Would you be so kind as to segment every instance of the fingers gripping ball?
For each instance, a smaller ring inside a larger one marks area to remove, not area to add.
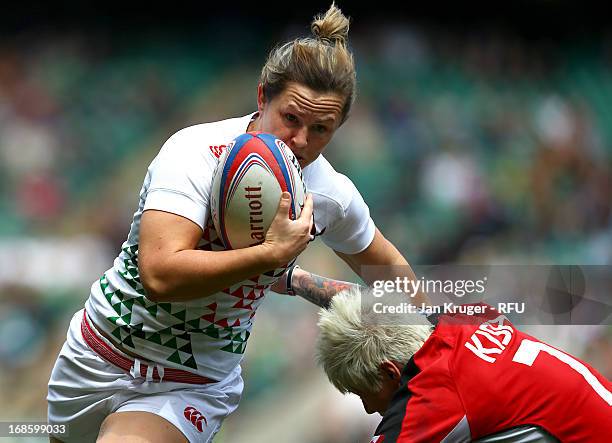
[[[300,166],[292,151],[280,140],[270,134],[258,132],[249,132],[238,137],[230,143],[220,158],[214,174],[211,198],[211,211],[214,225],[227,249],[235,249],[253,246],[264,241],[266,233],[276,213],[282,192],[289,192],[291,196],[289,215],[292,219],[299,217],[305,199],[306,191]]]

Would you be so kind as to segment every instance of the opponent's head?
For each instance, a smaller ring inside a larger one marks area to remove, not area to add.
[[[279,46],[272,50],[262,70],[258,90],[258,107],[259,115],[256,129],[262,131],[271,133],[282,139],[294,152],[303,167],[313,162],[323,150],[336,130],[347,118],[355,96],[356,79],[353,57],[347,46],[349,21],[333,3],[324,15],[315,17],[311,25],[312,37],[298,38]]]
[[[383,325],[372,315],[362,314],[360,292],[355,290],[342,292],[333,297],[329,310],[321,310],[319,324],[320,332],[316,351],[318,363],[323,367],[329,379],[335,387],[343,393],[351,392],[360,396],[365,408],[368,413],[378,412],[384,414],[393,395],[400,385],[401,372],[404,366],[430,335],[431,326],[420,319],[414,322],[424,324],[403,324]]]

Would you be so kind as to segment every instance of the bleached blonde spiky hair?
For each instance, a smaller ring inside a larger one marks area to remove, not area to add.
[[[420,348],[431,333],[431,325],[423,318],[415,318],[415,321],[405,321],[400,324],[381,324],[370,311],[362,313],[361,305],[362,295],[358,289],[344,291],[334,296],[328,310],[321,309],[318,325],[320,329],[316,350],[317,361],[323,368],[332,384],[342,393],[353,392],[376,392],[382,388],[380,370],[381,362],[390,361],[405,365],[414,353]]]

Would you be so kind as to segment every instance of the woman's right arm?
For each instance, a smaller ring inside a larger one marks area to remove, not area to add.
[[[202,236],[202,229],[189,219],[170,213],[157,210],[146,210],[141,218],[139,244],[139,269],[141,281],[150,300],[158,302],[188,301],[210,295],[248,278],[285,265],[305,249],[310,238],[310,230],[312,219],[312,196],[307,196],[301,215],[297,220],[289,220],[289,193],[283,193],[278,210],[262,244],[242,249],[219,251],[205,251],[195,249]]]

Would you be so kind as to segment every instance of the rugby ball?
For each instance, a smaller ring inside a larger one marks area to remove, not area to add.
[[[300,215],[305,199],[306,191],[301,168],[295,156],[283,141],[268,133],[256,132],[248,132],[238,137],[228,144],[226,149],[220,157],[214,175],[211,196],[211,214],[215,228],[227,249],[237,249],[253,246],[263,242],[267,231],[278,209],[281,193],[287,190],[291,195],[289,218],[294,219]]]

